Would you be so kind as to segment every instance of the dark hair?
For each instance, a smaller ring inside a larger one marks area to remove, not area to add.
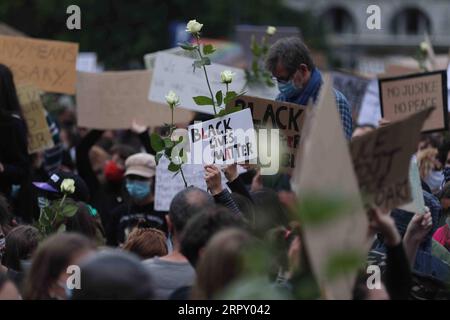
[[[269,278],[273,281],[275,281],[280,271],[287,271],[289,268],[289,260],[288,253],[292,243],[296,236],[300,236],[300,226],[298,222],[292,221],[288,227],[279,226],[272,229],[267,232],[265,241],[268,245],[271,252],[271,259],[269,269]]]
[[[11,208],[9,203],[5,196],[4,195],[0,193],[0,226],[4,226],[10,224],[12,220]]]
[[[3,264],[8,268],[17,271],[22,271],[21,264],[21,260],[26,260],[30,259],[33,253],[37,247],[39,242],[39,231],[35,227],[27,225],[22,225],[16,227],[10,231],[6,237],[6,245],[5,252],[3,258]]]
[[[61,273],[66,270],[71,261],[76,255],[95,248],[92,241],[82,235],[74,233],[58,233],[47,238],[44,242],[40,244],[33,256],[30,270],[24,282],[24,298],[31,300],[50,299],[49,289],[58,279]]]
[[[117,155],[118,153],[119,157],[125,161],[128,157],[139,152],[136,150],[137,149],[133,147],[125,144],[116,144],[112,146],[109,152],[111,155],[116,153]]]
[[[65,218],[64,222],[66,226],[66,231],[78,233],[83,235],[90,239],[95,241],[99,240],[99,236],[103,236],[104,234],[103,228],[100,221],[91,215],[91,208],[86,204],[82,202],[77,202],[78,208],[76,213],[71,217]],[[59,225],[56,225],[54,230],[58,230]]]
[[[190,220],[185,227],[181,237],[181,252],[189,261],[194,268],[197,263],[200,249],[204,247],[211,237],[219,231],[228,227],[245,227],[241,217],[233,213],[228,209],[221,206],[211,208],[208,208],[202,211]]]
[[[158,257],[167,255],[168,251],[167,252],[166,238],[165,234],[161,231],[157,229],[153,228],[141,228],[137,227],[129,234],[127,239],[123,247],[124,250],[131,252],[137,255],[142,259],[149,259],[158,256]]]
[[[203,190],[192,186],[184,189],[175,195],[170,205],[169,216],[175,230],[175,233],[180,234],[183,230],[185,226],[189,219],[206,207],[210,206],[214,206],[214,200],[212,196],[208,193]]]
[[[253,202],[248,198],[236,192],[231,192],[231,196],[246,220],[249,224],[252,229],[255,227],[256,220],[256,216],[255,209]]]
[[[19,102],[14,82],[13,75],[10,69],[5,64],[0,64],[0,118],[5,119],[15,114],[20,116],[22,119],[22,113]]]
[[[82,300],[107,299],[120,300],[153,299],[154,293],[152,282],[152,278],[149,272],[137,257],[127,252],[116,250],[109,250],[100,252],[89,258],[80,265],[81,273],[81,289],[73,291],[72,300]]]
[[[270,72],[274,72],[279,62],[285,68],[288,73],[293,73],[298,69],[301,64],[305,64],[310,71],[314,69],[314,64],[312,58],[308,49],[299,37],[289,37],[280,39],[273,44],[269,50],[266,60],[266,67]]]
[[[191,294],[193,299],[211,299],[218,298],[218,294],[222,293],[231,283],[239,278],[244,271],[244,254],[245,248],[249,247],[252,238],[243,230],[230,228],[219,232],[213,236],[207,245],[202,256],[199,260],[197,268],[197,274],[196,283]]]
[[[269,230],[277,226],[282,226],[286,227],[289,222],[289,216],[288,211],[281,202],[278,197],[277,193],[271,189],[267,188],[262,189],[252,193],[252,197],[254,201],[256,214],[256,221],[254,231],[256,235],[263,237],[267,232]]]

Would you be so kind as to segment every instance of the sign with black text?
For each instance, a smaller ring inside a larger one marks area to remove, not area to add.
[[[390,78],[379,79],[379,89],[382,117],[390,121],[400,120],[412,114],[431,107],[435,108],[426,121],[421,132],[428,132],[443,131],[448,129],[447,112],[448,97],[447,94],[447,76],[446,71],[433,71],[435,72],[420,73]]]

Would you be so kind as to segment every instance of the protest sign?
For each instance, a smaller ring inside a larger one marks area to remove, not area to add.
[[[229,104],[250,109],[252,114],[253,121],[256,128],[271,128],[280,129],[281,133],[279,143],[281,151],[280,155],[281,160],[280,164],[282,171],[290,173],[296,165],[295,156],[300,143],[300,135],[304,119],[304,111],[306,106],[285,102],[271,100],[249,96],[240,96]],[[260,141],[258,146],[263,142]]]
[[[154,209],[157,211],[169,211],[170,204],[177,193],[183,190],[185,187],[181,174],[176,174],[168,170],[169,161],[163,156],[159,161],[156,169],[155,188],[155,196]],[[204,178],[205,174],[204,166],[200,164],[184,164],[182,167],[185,178],[189,186],[194,186],[206,191],[208,189]],[[222,172],[222,186],[225,190],[227,188],[226,181],[224,174]]]
[[[423,193],[421,181],[416,156],[412,156],[410,163],[409,174],[408,173],[412,199],[412,201],[400,207],[400,209],[411,212],[423,214],[426,212]]]
[[[407,203],[411,201],[411,192],[409,182],[409,172],[411,156],[417,151],[417,147],[420,137],[420,132],[427,118],[432,111],[432,108],[428,108],[403,119],[360,136],[354,138],[351,143],[351,151],[353,160],[353,164],[358,180],[361,191],[368,206],[376,206],[384,210],[388,210]]]
[[[180,107],[186,109],[210,114],[214,114],[213,106],[199,106],[194,103],[193,96],[211,96],[205,81],[205,75],[201,69],[193,70],[193,59],[168,53],[161,52],[157,54],[148,99],[153,102],[161,103],[165,103],[165,95],[171,90],[175,91],[180,98]],[[225,90],[225,85],[221,83],[221,78],[220,73],[225,70],[229,70],[235,73],[232,84],[230,86],[230,90],[239,92],[245,87],[245,75],[243,70],[214,63],[216,64],[206,66],[208,72],[209,80],[214,94],[219,90]]]
[[[352,118],[357,120],[361,107],[362,101],[368,85],[370,81],[370,79],[348,73],[334,71],[331,72],[333,79],[333,87],[345,95],[351,107],[352,113]]]
[[[76,63],[78,51],[78,44],[76,43],[8,36],[0,36],[0,63],[7,65],[13,71],[15,84],[32,84],[43,91],[68,94],[74,94],[76,82]]]
[[[44,107],[41,100],[41,91],[32,85],[23,85],[17,87],[17,93],[21,107],[22,112],[27,125],[28,133],[28,150],[29,154],[45,150],[54,146],[54,144],[46,118]]]
[[[409,115],[429,107],[436,107],[428,118],[423,127],[422,132],[431,132],[447,130],[448,128],[447,113],[448,115],[447,106],[448,102],[447,89],[447,75],[445,71],[435,71],[433,72],[421,73],[389,78],[379,79],[379,89],[382,117],[391,121],[402,119]]]
[[[226,164],[238,163],[256,159],[257,154],[256,136],[250,109],[246,109],[241,111],[233,113],[204,122],[199,122],[188,127],[190,146],[190,159],[188,163],[203,164],[210,164],[214,163],[219,165]]]
[[[311,117],[305,125],[301,137],[307,137],[302,144],[302,151],[295,168],[292,185],[300,200],[298,214],[302,225],[303,235],[302,239],[306,245],[306,249],[314,274],[326,297],[332,299],[351,299],[357,273],[363,265],[370,245],[367,241],[367,234],[368,222],[359,193],[357,180],[351,164],[351,158],[348,145],[343,133],[330,78],[326,76],[316,105],[313,112],[306,115]]]
[[[149,126],[160,126],[171,121],[171,116],[170,108],[165,104],[150,103],[147,98],[148,90],[152,75],[150,71],[123,71],[119,72],[89,73],[79,72],[77,82],[77,103],[78,125],[84,127],[102,129],[125,129],[130,128],[134,118],[141,124]],[[177,109],[174,113],[174,120],[176,123],[183,122],[189,123],[193,116],[191,112]]]
[[[375,80],[371,80],[366,89],[366,91],[363,97],[360,111],[358,116],[357,123],[359,126],[369,125],[377,127],[381,116],[378,81],[374,79]]]

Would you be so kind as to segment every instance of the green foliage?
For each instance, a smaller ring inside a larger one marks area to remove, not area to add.
[[[306,225],[318,225],[335,220],[342,216],[352,212],[353,204],[352,200],[338,195],[325,195],[311,194],[309,195],[304,195],[301,202],[299,203],[297,211],[301,222]]]
[[[208,44],[207,44],[203,46],[203,53],[204,55],[208,55],[213,53],[217,50],[212,46],[214,45]]]
[[[193,97],[194,102],[198,105],[202,106],[209,105],[213,105],[213,101],[210,97],[204,96],[195,96],[197,97]]]
[[[345,275],[353,272],[363,266],[365,261],[365,255],[358,251],[354,251],[347,249],[346,251],[338,252],[328,258],[326,269],[326,275],[328,279],[332,280]]]
[[[152,148],[157,152],[159,152],[163,150],[165,146],[163,139],[156,133],[152,133],[150,139]]]
[[[60,200],[57,200],[50,202],[49,206],[42,209],[39,219],[36,226],[43,236],[47,236],[53,233],[58,232],[63,232],[66,228],[65,224],[67,218],[73,217],[77,212],[79,208],[76,202],[72,199],[65,196]]]

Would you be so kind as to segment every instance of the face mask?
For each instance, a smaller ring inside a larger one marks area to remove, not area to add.
[[[278,88],[280,92],[288,98],[291,98],[300,93],[301,89],[301,88],[296,87],[292,80],[291,80],[286,83],[284,83],[278,82]]]
[[[119,167],[115,161],[110,160],[109,162],[108,160],[104,167],[104,175],[106,180],[112,182],[121,182],[123,179],[125,170],[123,168]]]
[[[126,187],[128,192],[131,197],[137,200],[142,200],[146,198],[150,193],[150,182],[148,181],[142,181],[128,180],[126,184]]]
[[[41,209],[43,209],[49,206],[50,204],[48,199],[44,197],[38,197],[38,207]]]
[[[440,190],[444,177],[442,173],[442,171],[436,171],[432,170],[424,180],[426,184],[430,187],[431,191],[434,192]]]

